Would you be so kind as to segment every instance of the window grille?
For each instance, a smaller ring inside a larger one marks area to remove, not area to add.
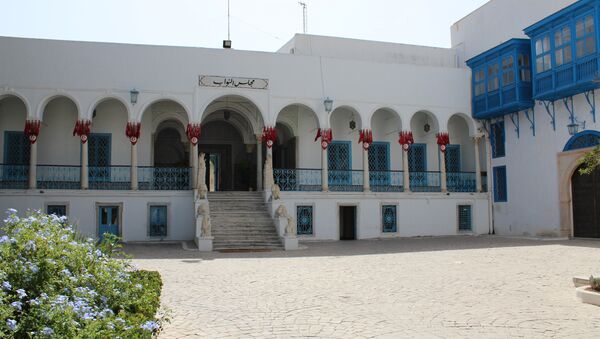
[[[507,202],[507,183],[506,166],[502,166],[493,168],[494,190],[494,202]]]
[[[458,227],[459,231],[472,231],[472,206],[470,205],[459,205],[458,208]]]
[[[505,125],[504,120],[493,123],[491,126],[491,139],[492,157],[494,158],[505,157]]]
[[[163,205],[157,205],[155,206],[151,206],[149,211],[150,215],[149,232],[149,236],[154,237],[163,237],[167,236],[167,206]]]
[[[382,208],[382,231],[385,233],[392,233],[397,232],[397,205],[383,205]]]
[[[297,206],[297,235],[313,235],[313,206]]]

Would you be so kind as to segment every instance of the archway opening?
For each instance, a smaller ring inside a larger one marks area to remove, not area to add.
[[[253,102],[246,98],[235,95],[226,95],[211,102],[203,113],[202,130],[198,145],[198,152],[205,154],[206,176],[205,181],[210,191],[244,191],[261,189],[262,177],[262,166],[266,152],[261,144],[259,148],[258,138],[264,125],[261,112]]]
[[[571,179],[572,201],[573,223],[573,236],[585,238],[600,238],[600,169],[596,169],[593,173],[585,175],[579,173],[579,167],[574,173]]]
[[[4,97],[0,97],[0,136],[0,188],[26,188],[29,171],[30,143],[23,131],[27,114],[27,110],[23,101],[15,96],[9,95]]]
[[[189,155],[186,137],[182,130],[182,128],[177,121],[167,120],[158,125],[154,143],[154,167],[189,167]]]

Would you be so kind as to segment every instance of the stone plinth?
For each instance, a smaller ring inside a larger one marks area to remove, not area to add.
[[[195,240],[197,247],[198,245],[198,250],[202,252],[212,252],[213,250],[213,243],[214,237],[196,237]]]

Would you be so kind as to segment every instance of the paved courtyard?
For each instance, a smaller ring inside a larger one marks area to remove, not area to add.
[[[161,271],[164,282],[162,302],[172,313],[172,320],[161,337],[167,338],[193,337],[212,338],[280,338],[303,337],[339,338],[496,337],[551,337],[600,338],[600,308],[580,303],[576,298],[571,279],[574,275],[585,275],[600,271],[600,242],[579,240],[563,241],[539,241],[485,236],[321,243],[306,243],[307,249],[296,252],[245,253],[218,253],[204,254],[182,250],[181,245],[129,245],[126,250],[136,258],[134,262],[141,268]]]

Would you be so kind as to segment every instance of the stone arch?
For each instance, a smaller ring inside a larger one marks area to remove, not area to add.
[[[312,115],[315,120],[317,127],[317,128],[321,128],[322,123],[321,119],[317,113],[316,114],[317,111],[313,106],[307,103],[301,102],[293,102],[295,103],[290,103],[283,105],[279,108],[276,110],[275,123],[277,123],[278,122],[281,115],[285,111],[295,106],[299,108],[303,108],[308,111],[312,113]]]
[[[600,145],[600,132],[593,130],[587,130],[576,134],[571,137],[565,145],[563,152],[593,147]]]
[[[26,119],[33,119],[37,118],[32,114],[35,113],[31,111],[30,104],[27,98],[23,95],[17,92],[13,91],[4,91],[0,92],[0,101],[3,101],[2,100],[10,97],[14,97],[20,100],[23,104],[25,108],[26,112]]]
[[[145,112],[155,104],[162,102],[166,102],[171,101],[177,104],[182,108],[186,115],[188,122],[193,122],[192,111],[184,102],[177,98],[172,96],[161,96],[161,97],[150,100],[143,105],[140,111],[138,111],[135,117],[135,121],[141,121]]]
[[[238,113],[246,116],[253,127],[254,133],[258,134],[262,132],[262,128],[267,120],[265,116],[265,112],[261,108],[253,99],[247,96],[235,93],[236,94],[229,94],[221,93],[221,94],[213,96],[202,108],[200,112],[200,121],[204,121],[205,117],[216,111],[224,109],[235,111]],[[247,116],[247,112],[251,113],[255,116]]]
[[[468,115],[464,113],[459,112],[451,115],[448,119],[446,123],[446,131],[450,131],[450,126],[449,126],[452,119],[458,117],[462,118],[466,124],[468,128],[469,136],[473,136],[476,134],[477,130],[475,125],[475,121]]]
[[[439,121],[436,115],[429,111],[425,110],[419,110],[411,115],[409,122],[410,129],[415,135],[421,135],[433,133],[436,133],[440,131],[440,126]],[[425,117],[424,122],[430,125],[429,133],[422,128],[417,128],[416,123],[418,123],[417,120],[421,115]]]
[[[401,115],[395,110],[391,108],[387,107],[379,107],[370,113],[369,117],[370,121],[370,125],[373,126],[373,123],[375,118],[377,114],[381,114],[383,111],[392,115],[396,118],[398,123],[397,127],[399,132],[401,131],[403,127],[403,123]]]
[[[131,113],[131,108],[129,103],[121,97],[116,95],[104,95],[106,96],[101,96],[95,99],[89,107],[88,111],[86,116],[90,119],[93,117],[93,113],[99,105],[107,101],[114,100],[120,102],[124,108],[127,114],[127,120],[130,121],[134,118]]]
[[[332,127],[332,120],[335,114],[339,114],[340,110],[345,110],[351,113],[353,118],[358,119],[356,129],[359,130],[362,128],[363,124],[363,119],[358,110],[353,107],[349,105],[341,105],[333,108],[328,118],[329,127]]]
[[[80,119],[86,118],[82,114],[81,106],[79,102],[75,97],[68,93],[64,92],[52,94],[43,99],[38,106],[36,115],[40,120],[44,120],[44,112],[48,104],[52,101],[59,98],[65,98],[71,101],[74,105],[76,109],[77,113],[77,118]]]
[[[559,234],[555,235],[564,237],[573,235],[573,218],[572,191],[571,180],[576,171],[580,166],[580,161],[588,151],[587,149],[579,149],[570,151],[558,153],[557,159],[558,165],[559,204],[560,224]]]

